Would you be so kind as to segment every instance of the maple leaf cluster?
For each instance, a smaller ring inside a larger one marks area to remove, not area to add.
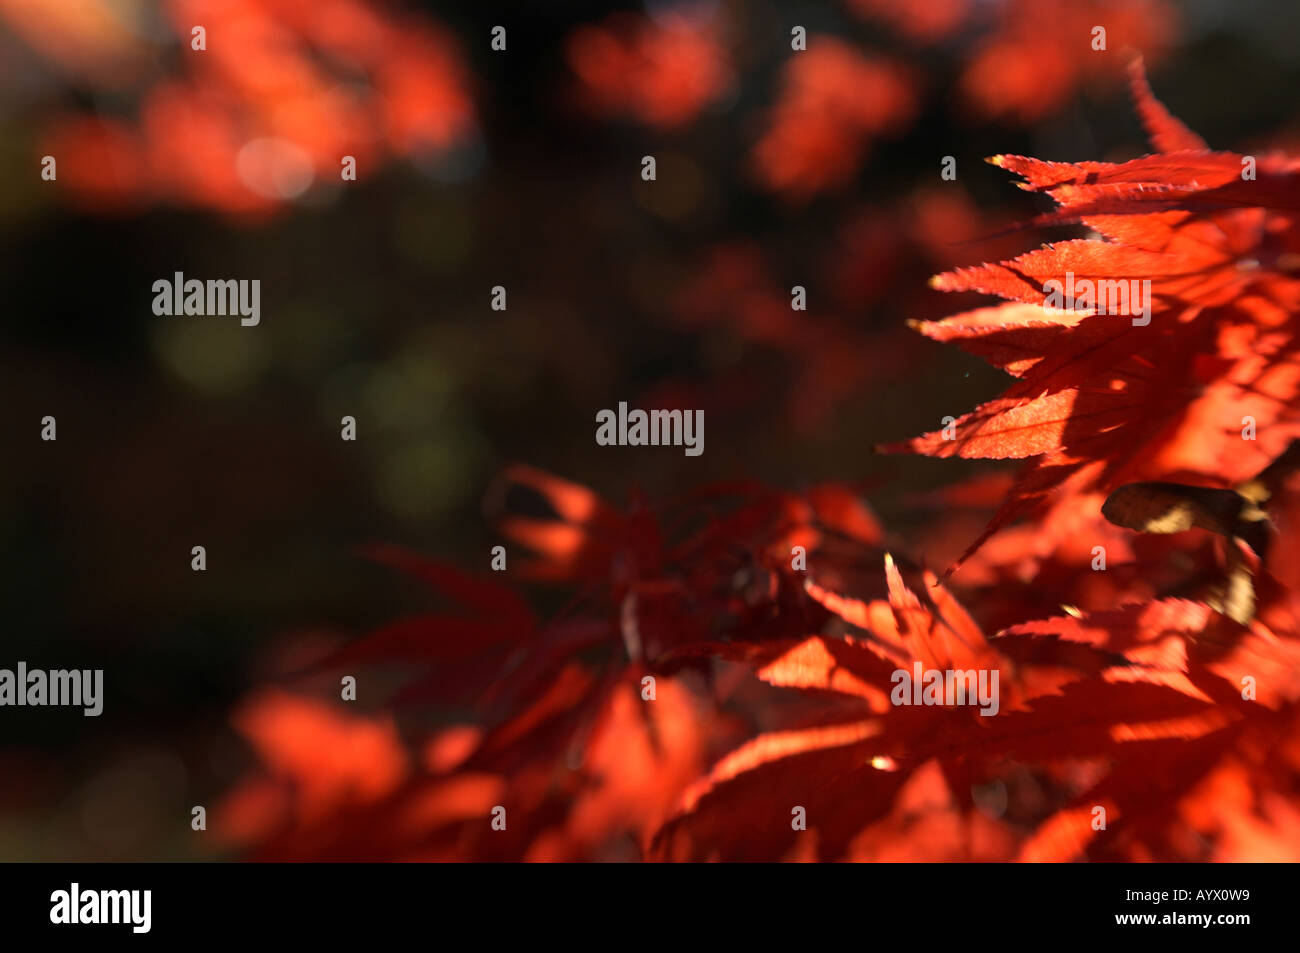
[[[1049,162],[1010,154],[992,160],[1056,204],[1036,225],[1085,227],[1090,233],[1002,261],[944,271],[934,287],[997,296],[1005,301],[914,326],[926,337],[962,348],[1012,375],[1008,390],[941,430],[881,449],[934,456],[1024,460],[1015,479],[981,478],[931,496],[944,513],[931,536],[971,525],[955,516],[996,501],[996,511],[943,580],[876,520],[857,485],[827,483],[794,493],[747,482],[711,485],[669,501],[635,495],[620,508],[579,484],[524,466],[508,469],[488,502],[512,556],[509,577],[531,580],[553,605],[543,616],[517,589],[387,545],[367,554],[420,581],[440,607],[387,625],[317,661],[315,673],[388,666],[395,689],[387,714],[354,716],[285,688],[250,697],[235,718],[264,765],[228,795],[219,830],[248,856],[279,859],[768,860],[1294,860],[1300,857],[1300,583],[1295,556],[1300,388],[1297,342],[1300,164],[1288,158],[1214,152],[1153,98],[1139,62],[1132,70],[1132,90],[1155,152],[1126,162]],[[1044,308],[1044,284],[1066,277],[1151,281],[1150,323],[1096,309],[1064,312]],[[896,673],[920,669],[996,674],[996,712],[959,704],[899,704]],[[753,260],[741,250],[719,260],[713,280],[752,290]],[[604,57],[628,56],[636,34],[600,38]],[[686,91],[647,119],[667,122],[697,94]],[[579,69],[601,67],[588,49]]]

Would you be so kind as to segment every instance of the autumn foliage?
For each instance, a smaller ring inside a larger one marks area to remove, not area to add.
[[[1114,44],[1160,62],[1177,34],[1174,6],[1161,0],[845,1],[844,15],[900,39],[889,49],[814,30],[806,50],[773,68],[727,175],[776,210],[849,209],[821,234],[820,300],[793,311],[776,246],[738,226],[652,274],[659,333],[709,343],[701,374],[668,379],[653,394],[665,408],[708,403],[710,421],[762,415],[759,428],[801,435],[845,421],[871,381],[905,394],[917,355],[959,350],[1001,372],[1003,383],[923,434],[904,428],[874,449],[881,459],[924,456],[955,474],[937,490],[884,486],[886,477],[781,482],[739,477],[646,492],[631,461],[619,482],[513,463],[482,494],[485,519],[509,564],[442,559],[391,541],[361,546],[356,557],[417,587],[423,608],[293,658],[228,714],[252,764],[212,811],[218,850],[237,859],[319,861],[1297,861],[1300,850],[1300,159],[1214,149],[1155,98],[1142,58],[1096,57],[1077,38],[1106,21]],[[138,84],[134,108],[109,118],[68,110],[42,128],[38,149],[60,153],[71,202],[100,213],[160,205],[204,210],[250,228],[335,184],[340,153],[373,167],[406,161],[437,169],[480,142],[485,114],[467,57],[449,28],[362,2],[166,0],[160,7],[175,29],[198,18],[241,41],[148,84],[137,77],[150,55],[129,37],[52,57],[89,82]],[[748,93],[741,23],[722,6],[651,14],[614,12],[568,31],[555,55],[565,73],[554,99],[567,118],[657,138],[689,206],[695,126]],[[981,207],[966,193],[934,183],[866,204],[851,197],[882,149],[912,134],[935,95],[951,96],[961,124],[1039,123],[1082,90],[1114,88],[1125,81],[1150,151],[1078,162],[999,153],[988,160],[1040,209],[1025,215]],[[899,672],[976,672],[996,687],[993,706],[898,698]],[[1046,307],[1047,286],[1082,281],[1149,287],[1149,322],[1099,307]],[[39,49],[49,32],[27,3],[9,0],[9,19]],[[339,703],[342,677],[363,679],[367,704]],[[922,62],[938,48],[954,51],[942,82]],[[593,225],[584,268],[608,271]],[[785,370],[778,382],[753,369],[756,354]],[[866,311],[910,314],[881,330]],[[680,212],[642,199],[663,224]],[[553,378],[538,373],[521,385],[541,393]],[[907,516],[894,526],[874,494]]]
[[[915,328],[985,359],[1013,376],[1007,391],[955,421],[955,437],[936,432],[884,448],[896,452],[1025,461],[987,527],[967,548],[972,602],[998,601],[1005,566],[1046,584],[1041,614],[1001,606],[999,628],[981,627],[934,573],[885,548],[885,533],[852,487],[831,484],[789,494],[747,484],[706,487],[679,500],[611,504],[579,485],[523,467],[504,476],[540,504],[531,515],[500,513],[501,538],[534,555],[516,571],[570,593],[562,611],[540,620],[509,584],[477,580],[397,549],[370,554],[422,579],[446,608],[371,633],[323,664],[401,662],[410,680],[395,702],[462,699],[476,716],[400,745],[388,722],[326,713],[317,702],[273,692],[239,716],[268,771],[231,796],[230,829],[251,838],[251,856],[278,858],[788,860],[1295,860],[1300,826],[1300,632],[1286,523],[1295,517],[1287,448],[1297,429],[1298,164],[1284,157],[1259,157],[1257,178],[1242,179],[1243,155],[1213,151],[1154,100],[1136,64],[1132,90],[1155,151],[1131,161],[1066,163],[1003,155],[991,160],[1055,202],[1042,224],[1082,224],[1092,235],[936,276],[934,287],[1006,299]],[[914,707],[891,703],[891,673],[920,661],[925,669],[998,671],[1002,704],[994,717],[953,705]],[[1043,282],[1075,276],[1151,279],[1154,305],[1149,327],[1111,313],[1046,311]],[[1110,548],[1104,590],[1094,580],[1092,542]],[[332,760],[303,759],[281,743],[288,733],[304,748],[333,750]],[[505,832],[488,826],[494,805],[510,813]],[[1242,417],[1254,417],[1259,439],[1242,441]],[[807,831],[791,824],[792,807],[806,810]]]

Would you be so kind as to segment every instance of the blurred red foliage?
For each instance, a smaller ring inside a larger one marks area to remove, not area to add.
[[[994,22],[992,31],[979,40],[960,79],[960,90],[977,117],[1005,117],[1027,122],[1042,118],[1060,107],[1079,86],[1091,82],[1115,82],[1114,61],[1102,53],[1113,50],[1127,56],[1139,50],[1151,61],[1158,61],[1176,33],[1175,8],[1164,0],[1011,0],[987,7]]]
[[[800,201],[820,191],[842,187],[852,179],[875,138],[899,133],[913,120],[917,107],[914,78],[906,67],[893,61],[864,56],[843,40],[829,36],[809,36],[809,49],[794,56],[785,67],[780,96],[769,117],[767,129],[753,151],[753,170],[761,185]]]
[[[395,746],[390,722],[330,715],[310,700],[252,701],[235,722],[265,763],[267,771],[233,792],[217,813],[218,828],[231,843],[252,843],[255,856],[280,859],[377,858],[624,859],[636,857],[679,797],[718,751],[739,738],[733,717],[713,710],[711,657],[746,659],[789,643],[826,618],[825,610],[805,593],[787,555],[796,544],[822,565],[818,575],[840,585],[853,576],[857,553],[879,540],[880,526],[852,493],[838,486],[818,486],[801,495],[771,492],[754,485],[712,487],[659,513],[640,500],[622,513],[579,486],[522,466],[505,474],[506,483],[538,495],[551,511],[546,517],[504,515],[501,532],[539,554],[521,574],[574,586],[578,598],[560,615],[540,628],[511,589],[386,546],[370,554],[421,579],[460,608],[394,623],[321,661],[328,670],[382,663],[429,669],[395,696],[398,708],[460,700],[477,713],[475,722],[435,728],[413,741],[424,757]],[[349,784],[349,772],[377,758],[386,766],[362,791]],[[507,809],[506,832],[483,828],[478,818],[499,804]],[[322,744],[335,752],[327,765],[312,760]],[[319,805],[328,798],[338,810],[320,822]]]
[[[925,3],[911,3],[906,0],[846,0],[846,5],[863,18],[880,21],[888,24],[905,36],[918,42],[927,43],[936,42],[952,35],[971,14],[972,7],[977,5],[971,0],[935,0]]]
[[[155,202],[197,207],[241,218],[262,217],[305,193],[313,184],[340,182],[343,156],[352,156],[362,177],[389,158],[443,154],[476,133],[467,75],[453,40],[422,18],[399,18],[361,0],[166,0],[162,8],[170,38],[152,47],[137,43],[128,48],[132,64],[109,79],[129,74],[140,98],[133,117],[72,114],[51,123],[40,150],[59,159],[61,180],[89,207],[117,209]],[[25,16],[15,21],[40,49],[51,45],[66,51],[60,22]],[[86,41],[106,56],[117,51],[112,30]],[[139,64],[153,58],[167,64],[162,72]],[[201,51],[192,29],[206,30]]]
[[[692,121],[704,107],[726,94],[732,81],[732,72],[724,41],[725,30],[719,15],[705,17],[686,7],[652,18],[626,13],[613,14],[600,24],[581,27],[568,36],[566,56],[579,85],[579,100],[596,115],[628,118],[652,126],[668,129]]]

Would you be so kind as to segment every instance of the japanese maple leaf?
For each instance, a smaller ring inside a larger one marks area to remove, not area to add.
[[[1232,814],[1238,827],[1258,824],[1254,803],[1206,803],[1203,787],[1225,772],[1262,791],[1279,792],[1294,811],[1298,793],[1295,771],[1267,768],[1261,759],[1293,737],[1300,700],[1300,642],[1294,629],[1273,630],[1258,620],[1243,626],[1199,603],[1175,599],[1126,606],[1116,610],[1037,621],[1009,628],[995,641],[1044,640],[1089,647],[1093,658],[1072,657],[1080,678],[1063,693],[1093,692],[1099,685],[1131,685],[1147,692],[1177,692],[1185,701],[1167,706],[1167,715],[1113,732],[1114,745],[1096,754],[1105,758],[1105,772],[1044,821],[1019,852],[1024,860],[1067,860],[1086,855],[1094,859],[1209,859],[1187,849],[1187,827],[1209,834],[1223,831]],[[1097,806],[1106,809],[1107,835],[1099,834],[1092,823]]]
[[[898,816],[898,801],[914,774],[936,764],[951,797],[938,800],[948,818],[935,831],[971,831],[968,794],[974,785],[1035,766],[1102,766],[1080,776],[1093,779],[1059,800],[1063,812],[1082,791],[1096,789],[1111,765],[1117,781],[1104,793],[1133,811],[1131,766],[1163,762],[1195,767],[1194,750],[1226,752],[1250,716],[1271,720],[1270,707],[1240,700],[1233,681],[1242,669],[1261,662],[1262,646],[1278,641],[1266,632],[1244,629],[1197,603],[1177,601],[1084,620],[1071,616],[1023,627],[990,642],[931,576],[929,603],[903,585],[893,565],[887,565],[890,599],[865,604],[822,591],[816,594],[863,634],[838,640],[814,636],[761,666],[758,677],[774,685],[840,697],[847,704],[818,722],[763,734],[725,758],[684,797],[679,813],[656,836],[655,851],[662,858],[773,859],[811,856],[830,859],[880,850],[885,819]],[[940,669],[996,669],[1002,674],[1002,710],[990,718],[956,706],[897,706],[887,697],[890,673],[906,658]],[[1000,646],[1030,639],[1073,643],[1078,652],[1058,651],[1055,666],[1010,662]],[[960,844],[918,845],[921,856],[961,856]],[[1290,706],[1293,690],[1274,684],[1268,702]],[[804,808],[808,836],[790,825],[793,808]],[[1030,852],[1046,850],[1052,829],[1061,835],[1066,821],[1059,821]],[[1170,774],[1170,790],[1196,773]],[[1091,817],[1068,815],[1087,826]]]
[[[963,564],[959,579],[964,600],[977,606],[982,623],[993,630],[1032,618],[1059,614],[1063,605],[1089,611],[1166,596],[1199,597],[1205,586],[1223,580],[1223,561],[1210,534],[1151,535],[1135,533],[1110,523],[1102,513],[1105,494],[1076,487],[1089,475],[1084,472],[1064,482],[1059,494],[1035,519],[1005,526],[991,537]],[[987,491],[961,484],[928,494],[936,508],[930,530],[914,544],[931,559],[943,564],[960,554],[1005,497],[1012,484],[1009,479],[989,484]],[[969,501],[966,494],[978,491],[980,495]]]
[[[799,494],[773,490],[750,481],[707,486],[666,504],[654,504],[637,492],[626,510],[619,510],[586,488],[530,467],[516,466],[504,473],[501,499],[514,490],[528,491],[540,504],[539,515],[520,515],[521,504],[507,510],[499,523],[502,534],[536,554],[511,556],[528,577],[580,586],[570,608],[596,618],[604,614],[619,631],[626,659],[654,663],[730,641],[758,642],[801,634],[822,621],[826,613],[802,591],[803,569],[794,568],[794,549],[801,546],[808,569],[840,580],[884,535],[873,514],[850,487],[837,484],[816,485]]]
[[[955,343],[1018,378],[1004,394],[938,431],[880,449],[938,456],[1033,460],[982,535],[965,552],[963,560],[1001,526],[1056,494],[1068,478],[1085,473],[1080,489],[1109,491],[1125,481],[1170,479],[1215,485],[1235,484],[1263,468],[1300,432],[1300,345],[1298,338],[1300,235],[1289,212],[1300,198],[1295,161],[1260,158],[1256,180],[1241,179],[1246,157],[1212,152],[1152,98],[1139,63],[1132,77],[1138,108],[1159,154],[1123,163],[1053,163],[1007,155],[992,161],[1024,176],[1026,189],[1050,194],[1061,208],[1046,221],[1081,221],[1100,237],[1060,242],[1006,261],[947,271],[931,281],[940,290],[985,292],[1010,301],[916,326],[926,337]],[[1048,282],[1102,282],[1149,282],[1150,319],[1096,310],[1047,309]]]
[[[1019,834],[1014,826],[954,792],[950,779],[946,777],[937,759],[918,767],[898,790],[890,812],[856,834],[846,849],[845,858],[854,862],[998,862],[1014,855]]]
[[[772,860],[807,851],[821,859],[842,857],[856,836],[888,815],[910,776],[934,755],[912,755],[927,737],[943,736],[955,723],[986,720],[966,707],[892,707],[890,697],[896,671],[919,662],[926,668],[999,668],[1003,663],[968,615],[931,576],[925,600],[906,586],[892,559],[886,559],[888,599],[860,602],[807,583],[810,593],[857,632],[841,639],[817,634],[776,652],[757,669],[758,677],[772,685],[826,696],[841,703],[818,722],[762,734],[723,759],[684,796],[679,813],[657,835],[652,849],[662,859]],[[954,790],[969,790],[969,776],[955,758],[940,759],[947,784]],[[799,845],[790,814],[795,807],[805,809],[812,846]],[[1006,683],[1011,689],[1003,703],[1015,703],[1016,688],[1009,669]]]

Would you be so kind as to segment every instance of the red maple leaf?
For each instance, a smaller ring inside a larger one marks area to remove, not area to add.
[[[916,325],[926,337],[955,343],[1018,378],[1002,396],[955,420],[949,427],[881,449],[888,452],[1033,461],[964,559],[1001,526],[1057,493],[1068,478],[1085,472],[1079,490],[1106,489],[1134,480],[1169,479],[1231,486],[1263,468],[1300,432],[1300,356],[1295,315],[1300,307],[1300,280],[1294,275],[1300,234],[1288,212],[1300,199],[1296,162],[1260,158],[1258,179],[1242,179],[1247,157],[1210,152],[1151,97],[1138,64],[1133,82],[1138,108],[1157,148],[1179,149],[1125,163],[1052,163],[1008,155],[992,161],[1026,177],[1025,189],[1049,193],[1061,207],[1047,221],[1081,221],[1101,237],[1060,242],[1006,261],[958,269],[932,279],[939,290],[993,293],[1011,302]],[[1122,312],[1047,309],[1049,282],[1084,283],[1149,282],[1149,315],[1137,316],[1133,302]],[[1258,439],[1242,440],[1247,421]]]
[[[758,667],[757,676],[772,685],[826,695],[840,704],[811,724],[764,733],[726,757],[685,795],[679,813],[656,836],[654,850],[661,859],[773,860],[792,855],[799,832],[791,823],[792,810],[803,809],[814,846],[802,848],[821,860],[845,856],[855,838],[888,815],[911,775],[937,758],[949,789],[966,792],[973,776],[962,754],[939,741],[982,732],[978,722],[996,721],[959,706],[916,707],[891,705],[896,672],[919,663],[926,669],[978,669],[1002,671],[1003,706],[1020,706],[1026,694],[1013,668],[993,649],[970,617],[928,573],[925,599],[906,586],[893,560],[886,557],[887,599],[864,602],[833,593],[809,581],[808,592],[857,632],[841,639],[818,634],[796,643]]]

